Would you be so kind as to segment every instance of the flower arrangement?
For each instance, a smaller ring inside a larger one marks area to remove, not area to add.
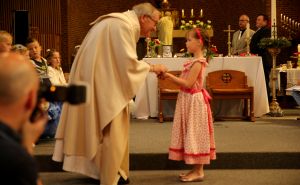
[[[211,59],[216,56],[218,56],[218,50],[216,46],[214,45],[212,45],[207,49],[206,54],[206,58]]]
[[[152,47],[157,47],[161,45],[161,43],[159,39],[155,39],[151,40],[151,38],[147,38],[150,39],[148,43],[149,46]]]
[[[190,21],[186,23],[183,19],[181,22],[181,24],[180,29],[183,30],[189,30],[193,28],[199,28],[205,30],[206,34],[207,32],[208,37],[213,37],[213,28],[211,24],[212,22],[209,20],[208,20],[205,22],[198,20],[197,19],[194,24],[194,21],[190,20]]]
[[[155,57],[157,56],[156,49],[157,48],[161,46],[161,43],[159,39],[155,39],[147,38],[145,40],[147,44],[147,53],[146,57],[151,58],[151,57]]]
[[[207,30],[212,29],[211,21],[209,20],[206,21],[208,22],[199,21],[201,20],[196,20],[194,24],[194,21],[190,20],[190,21],[186,23],[183,19],[181,22],[181,24],[180,29],[183,30],[188,30],[194,28],[199,28]]]
[[[269,48],[282,48],[289,47],[291,46],[291,42],[284,37],[280,37],[282,38],[265,38],[261,39],[260,43],[258,44],[260,48],[264,49]]]

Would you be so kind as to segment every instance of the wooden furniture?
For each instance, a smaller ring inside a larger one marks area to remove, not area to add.
[[[247,77],[247,86],[253,86],[254,90],[254,117],[260,117],[269,112],[269,106],[264,73],[261,57],[252,56],[250,57],[235,57],[215,57],[210,61],[208,66],[205,71],[204,80],[209,72],[221,70],[235,70],[244,72]],[[136,108],[133,114],[138,119],[157,118],[159,113],[158,108],[158,94],[157,86],[158,80],[155,73],[149,73],[144,84],[136,94],[135,103]],[[221,116],[227,116],[238,117],[243,115],[243,100],[221,100],[214,103],[216,106],[211,109],[218,110],[213,113]],[[189,58],[179,58],[144,58],[143,60],[151,64],[161,64],[166,66],[171,71],[182,70],[184,64]],[[174,109],[174,101],[164,101],[164,113],[170,115]]]
[[[168,78],[164,79],[158,79],[158,102],[159,108],[158,106],[159,113],[158,118],[160,123],[161,123],[165,120],[170,120],[173,118],[171,117],[164,117],[163,112],[163,100],[177,100],[177,96],[180,89],[180,86],[176,84],[171,80]],[[169,73],[174,74],[172,75],[179,76],[181,73],[181,71],[169,71]]]
[[[232,70],[218,70],[220,71],[216,71],[208,73],[206,80],[206,87],[211,95],[212,97],[212,101],[220,99],[243,99],[244,101],[244,113],[242,117],[242,118],[246,118],[253,122],[255,121],[254,112],[254,91],[253,87],[248,87],[247,82],[247,77],[244,72]],[[247,109],[249,108],[248,104],[248,100],[250,100],[250,111]],[[218,118],[231,118],[233,117],[228,117],[223,116]]]

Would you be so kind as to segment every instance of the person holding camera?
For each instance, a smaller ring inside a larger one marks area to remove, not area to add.
[[[0,155],[0,176],[1,182],[6,182],[7,184],[30,185],[34,185],[42,183],[38,179],[38,171],[36,162],[33,157],[33,148],[34,144],[42,133],[47,119],[47,117],[43,114],[35,118],[33,122],[30,122],[31,115],[37,103],[37,93],[39,86],[38,76],[32,64],[22,55],[14,53],[9,53],[5,56],[0,57],[0,146],[1,150]]]
[[[53,160],[58,161],[64,161],[63,170],[80,173],[96,179],[100,178],[101,184],[110,185],[116,185],[121,178],[126,184],[129,174],[129,151],[128,147],[129,123],[130,117],[128,107],[129,103],[144,82],[149,72],[154,72],[158,75],[167,71],[166,67],[162,65],[150,65],[143,61],[137,61],[136,44],[139,39],[140,35],[149,37],[151,32],[156,30],[156,26],[160,17],[160,12],[149,3],[142,3],[133,7],[133,9],[122,13],[113,13],[101,16],[92,23],[92,26],[82,43],[75,58],[70,74],[69,83],[80,81],[86,82],[89,86],[89,91],[87,95],[90,99],[86,104],[78,106],[74,106],[67,104],[63,104],[61,119],[57,130],[55,147],[53,156]]]

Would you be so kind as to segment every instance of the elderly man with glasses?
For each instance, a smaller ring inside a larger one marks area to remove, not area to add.
[[[246,51],[247,44],[246,39],[247,35],[246,34],[247,25],[249,22],[249,18],[248,16],[244,14],[239,17],[239,30],[238,30],[233,34],[232,45],[232,54],[234,55],[238,55],[242,53],[245,53]],[[250,29],[250,35],[249,33],[250,39],[254,33],[254,31]]]
[[[64,161],[63,168],[64,170],[83,174],[100,180],[102,185],[116,185],[120,179],[127,180],[129,175],[129,155],[128,146],[129,124],[129,115],[128,106],[130,101],[135,95],[145,80],[148,73],[153,71],[157,74],[163,73],[168,70],[162,65],[150,65],[146,62],[137,60],[136,48],[136,44],[140,36],[149,37],[151,32],[156,31],[156,25],[160,17],[160,12],[149,3],[143,3],[134,6],[132,10],[121,13],[113,13],[101,16],[92,23],[92,27],[83,41],[76,55],[70,74],[70,83],[77,81],[82,81],[89,84],[89,90],[88,92],[89,102],[80,106],[64,105],[62,112],[61,118],[56,135],[56,141],[53,159],[56,161]]]

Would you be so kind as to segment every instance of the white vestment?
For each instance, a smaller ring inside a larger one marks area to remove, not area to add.
[[[246,37],[247,33],[246,35],[247,30],[246,29],[242,35],[240,30],[239,30],[235,32],[234,32],[232,40],[232,54],[235,55],[239,55],[239,54],[247,52],[247,46]],[[250,39],[252,39],[251,38],[254,33],[254,31],[250,29],[250,33],[249,35]],[[249,43],[250,45],[250,41],[249,40]]]
[[[64,104],[60,122],[57,130],[55,148],[53,158],[56,161],[64,161],[63,170],[81,173],[97,179],[100,178],[103,185],[115,185],[120,175],[126,179],[128,176],[128,134],[129,120],[127,107],[130,101],[136,93],[144,81],[150,69],[149,65],[142,61],[137,61],[136,44],[140,35],[140,27],[138,18],[133,11],[129,11],[122,13],[114,13],[102,16],[92,23],[93,25],[83,41],[74,61],[70,74],[69,84],[78,81],[88,82],[89,86],[89,102],[82,105],[74,105]]]

